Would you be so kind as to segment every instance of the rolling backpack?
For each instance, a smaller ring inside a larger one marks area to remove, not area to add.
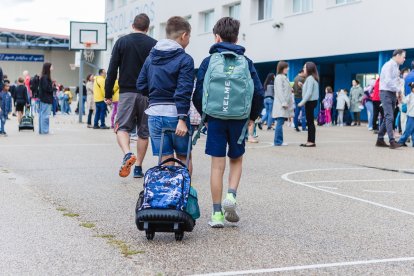
[[[201,130],[207,115],[211,117],[223,120],[241,120],[249,118],[252,105],[252,101],[254,90],[254,86],[249,68],[249,64],[247,60],[243,55],[239,55],[233,52],[229,51],[227,52],[215,53],[211,56],[208,68],[204,80],[203,87],[202,108],[203,114],[199,130]],[[248,120],[237,143],[242,144],[247,130]],[[194,146],[200,135],[200,131],[198,131],[193,141]]]
[[[33,117],[30,113],[29,109],[26,106],[24,109],[24,114],[18,127],[18,129],[19,131],[24,130],[30,130],[34,131],[34,128]]]
[[[152,240],[156,232],[174,232],[176,241],[182,241],[185,231],[191,232],[195,226],[195,222],[200,216],[196,190],[191,185],[191,177],[188,169],[191,147],[191,134],[189,137],[187,156],[187,160],[186,165],[176,158],[170,158],[162,162],[162,152],[164,137],[167,132],[175,133],[175,129],[162,129],[161,143],[158,165],[150,169],[145,173],[144,180],[144,190],[140,193],[136,207],[136,224],[138,229],[146,232],[146,236],[148,240]],[[170,166],[165,164],[170,162],[175,162],[181,166]]]
[[[324,125],[326,122],[326,115],[325,110],[321,109],[319,112],[317,120],[317,124],[320,126]]]

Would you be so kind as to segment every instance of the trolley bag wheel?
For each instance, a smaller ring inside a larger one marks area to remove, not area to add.
[[[175,237],[176,241],[182,241],[182,240],[184,236],[184,232],[175,232]]]
[[[156,234],[152,231],[146,231],[146,238],[149,240],[153,240],[155,235]]]

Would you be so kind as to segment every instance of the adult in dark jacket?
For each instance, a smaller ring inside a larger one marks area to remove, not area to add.
[[[40,102],[39,113],[39,134],[49,134],[49,117],[51,112],[53,101],[53,90],[51,76],[51,71],[53,68],[51,63],[46,62],[43,65],[40,81],[39,90],[39,98]]]
[[[136,82],[142,67],[151,50],[156,45],[157,41],[146,35],[148,31],[150,23],[149,17],[145,14],[140,14],[136,16],[132,25],[133,32],[118,39],[113,49],[107,74],[105,85],[105,97],[107,104],[111,104],[113,95],[113,90],[119,67],[119,82],[120,92],[119,107],[115,127],[118,143],[124,154],[123,162],[118,174],[122,177],[127,177],[130,173],[131,167],[136,163],[134,171],[134,177],[139,178],[143,177],[142,164],[147,150],[149,134],[148,127],[148,119],[145,113],[148,103],[148,98],[137,92]],[[129,134],[138,128],[137,157],[130,151],[130,139]]]

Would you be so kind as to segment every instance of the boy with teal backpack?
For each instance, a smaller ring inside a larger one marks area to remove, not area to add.
[[[252,61],[244,56],[245,48],[237,44],[240,22],[230,17],[224,17],[217,22],[213,29],[216,43],[210,49],[210,56],[203,60],[198,71],[196,87],[193,98],[193,102],[197,110],[202,116],[202,120],[208,127],[207,140],[205,154],[212,156],[210,181],[213,204],[213,211],[209,225],[214,228],[223,228],[225,220],[235,223],[240,220],[237,210],[236,197],[242,171],[242,161],[245,150],[245,136],[249,122],[255,120],[261,112],[263,104],[263,89],[257,73]],[[226,151],[230,161],[230,169],[227,195],[222,203],[223,179],[226,162]]]

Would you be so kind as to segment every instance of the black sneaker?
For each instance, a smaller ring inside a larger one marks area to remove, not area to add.
[[[100,127],[98,126],[94,126],[93,129],[100,129]]]
[[[109,129],[109,127],[107,126],[101,126],[100,129]]]
[[[143,170],[142,172],[142,167],[140,166],[135,166],[134,170],[134,174],[133,177],[136,178],[140,178],[144,177]]]

